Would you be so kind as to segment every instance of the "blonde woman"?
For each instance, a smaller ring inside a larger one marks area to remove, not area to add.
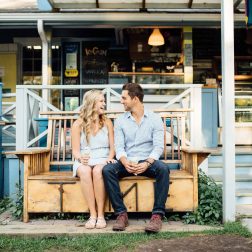
[[[80,116],[74,123],[72,129],[72,145],[73,155],[75,159],[75,162],[73,166],[73,176],[79,176],[81,183],[81,188],[89,208],[90,212],[90,217],[84,226],[89,229],[96,228],[106,228],[106,222],[104,218],[104,213],[105,191],[102,173],[103,166],[108,163],[112,163],[116,162],[113,158],[115,154],[114,149],[114,143],[113,126],[111,120],[104,115],[105,105],[105,99],[103,93],[99,90],[91,90],[86,92],[83,99],[83,105],[80,112]]]

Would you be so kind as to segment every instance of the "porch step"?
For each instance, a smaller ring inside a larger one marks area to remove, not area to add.
[[[235,181],[238,182],[251,182],[252,184],[252,175],[244,174],[236,174],[235,177]],[[222,175],[209,174],[209,176],[215,180],[215,182],[222,182]]]
[[[236,199],[236,205],[243,205],[252,204],[252,154],[245,148],[237,152],[236,150],[235,161],[235,177]],[[214,179],[217,184],[222,184],[223,162],[223,157],[221,152],[213,154],[209,157],[208,162],[208,175]]]
[[[246,189],[240,189],[236,190],[236,204],[239,205],[245,205],[252,204],[252,189],[248,188]]]
[[[236,168],[252,168],[252,162],[248,163],[236,163]],[[208,167],[211,168],[223,168],[223,163],[221,162],[222,163],[218,162],[211,162]],[[252,159],[252,156],[251,157]]]

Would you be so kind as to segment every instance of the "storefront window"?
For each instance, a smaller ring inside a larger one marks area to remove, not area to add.
[[[22,81],[24,85],[41,85],[42,83],[42,49],[40,45],[35,45],[37,46],[25,46],[23,47],[22,68]],[[61,84],[61,47],[57,45],[53,45],[52,48],[52,83],[53,85],[57,85]]]

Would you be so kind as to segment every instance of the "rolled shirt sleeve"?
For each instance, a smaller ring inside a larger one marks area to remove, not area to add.
[[[153,114],[153,118],[154,116],[152,123],[153,121],[153,149],[150,154],[149,157],[155,160],[158,160],[162,154],[164,150],[164,128],[162,120],[160,116],[156,114]]]

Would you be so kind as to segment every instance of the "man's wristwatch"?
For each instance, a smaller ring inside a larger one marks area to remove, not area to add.
[[[147,160],[144,161],[148,164],[148,168],[149,167],[153,164]]]

